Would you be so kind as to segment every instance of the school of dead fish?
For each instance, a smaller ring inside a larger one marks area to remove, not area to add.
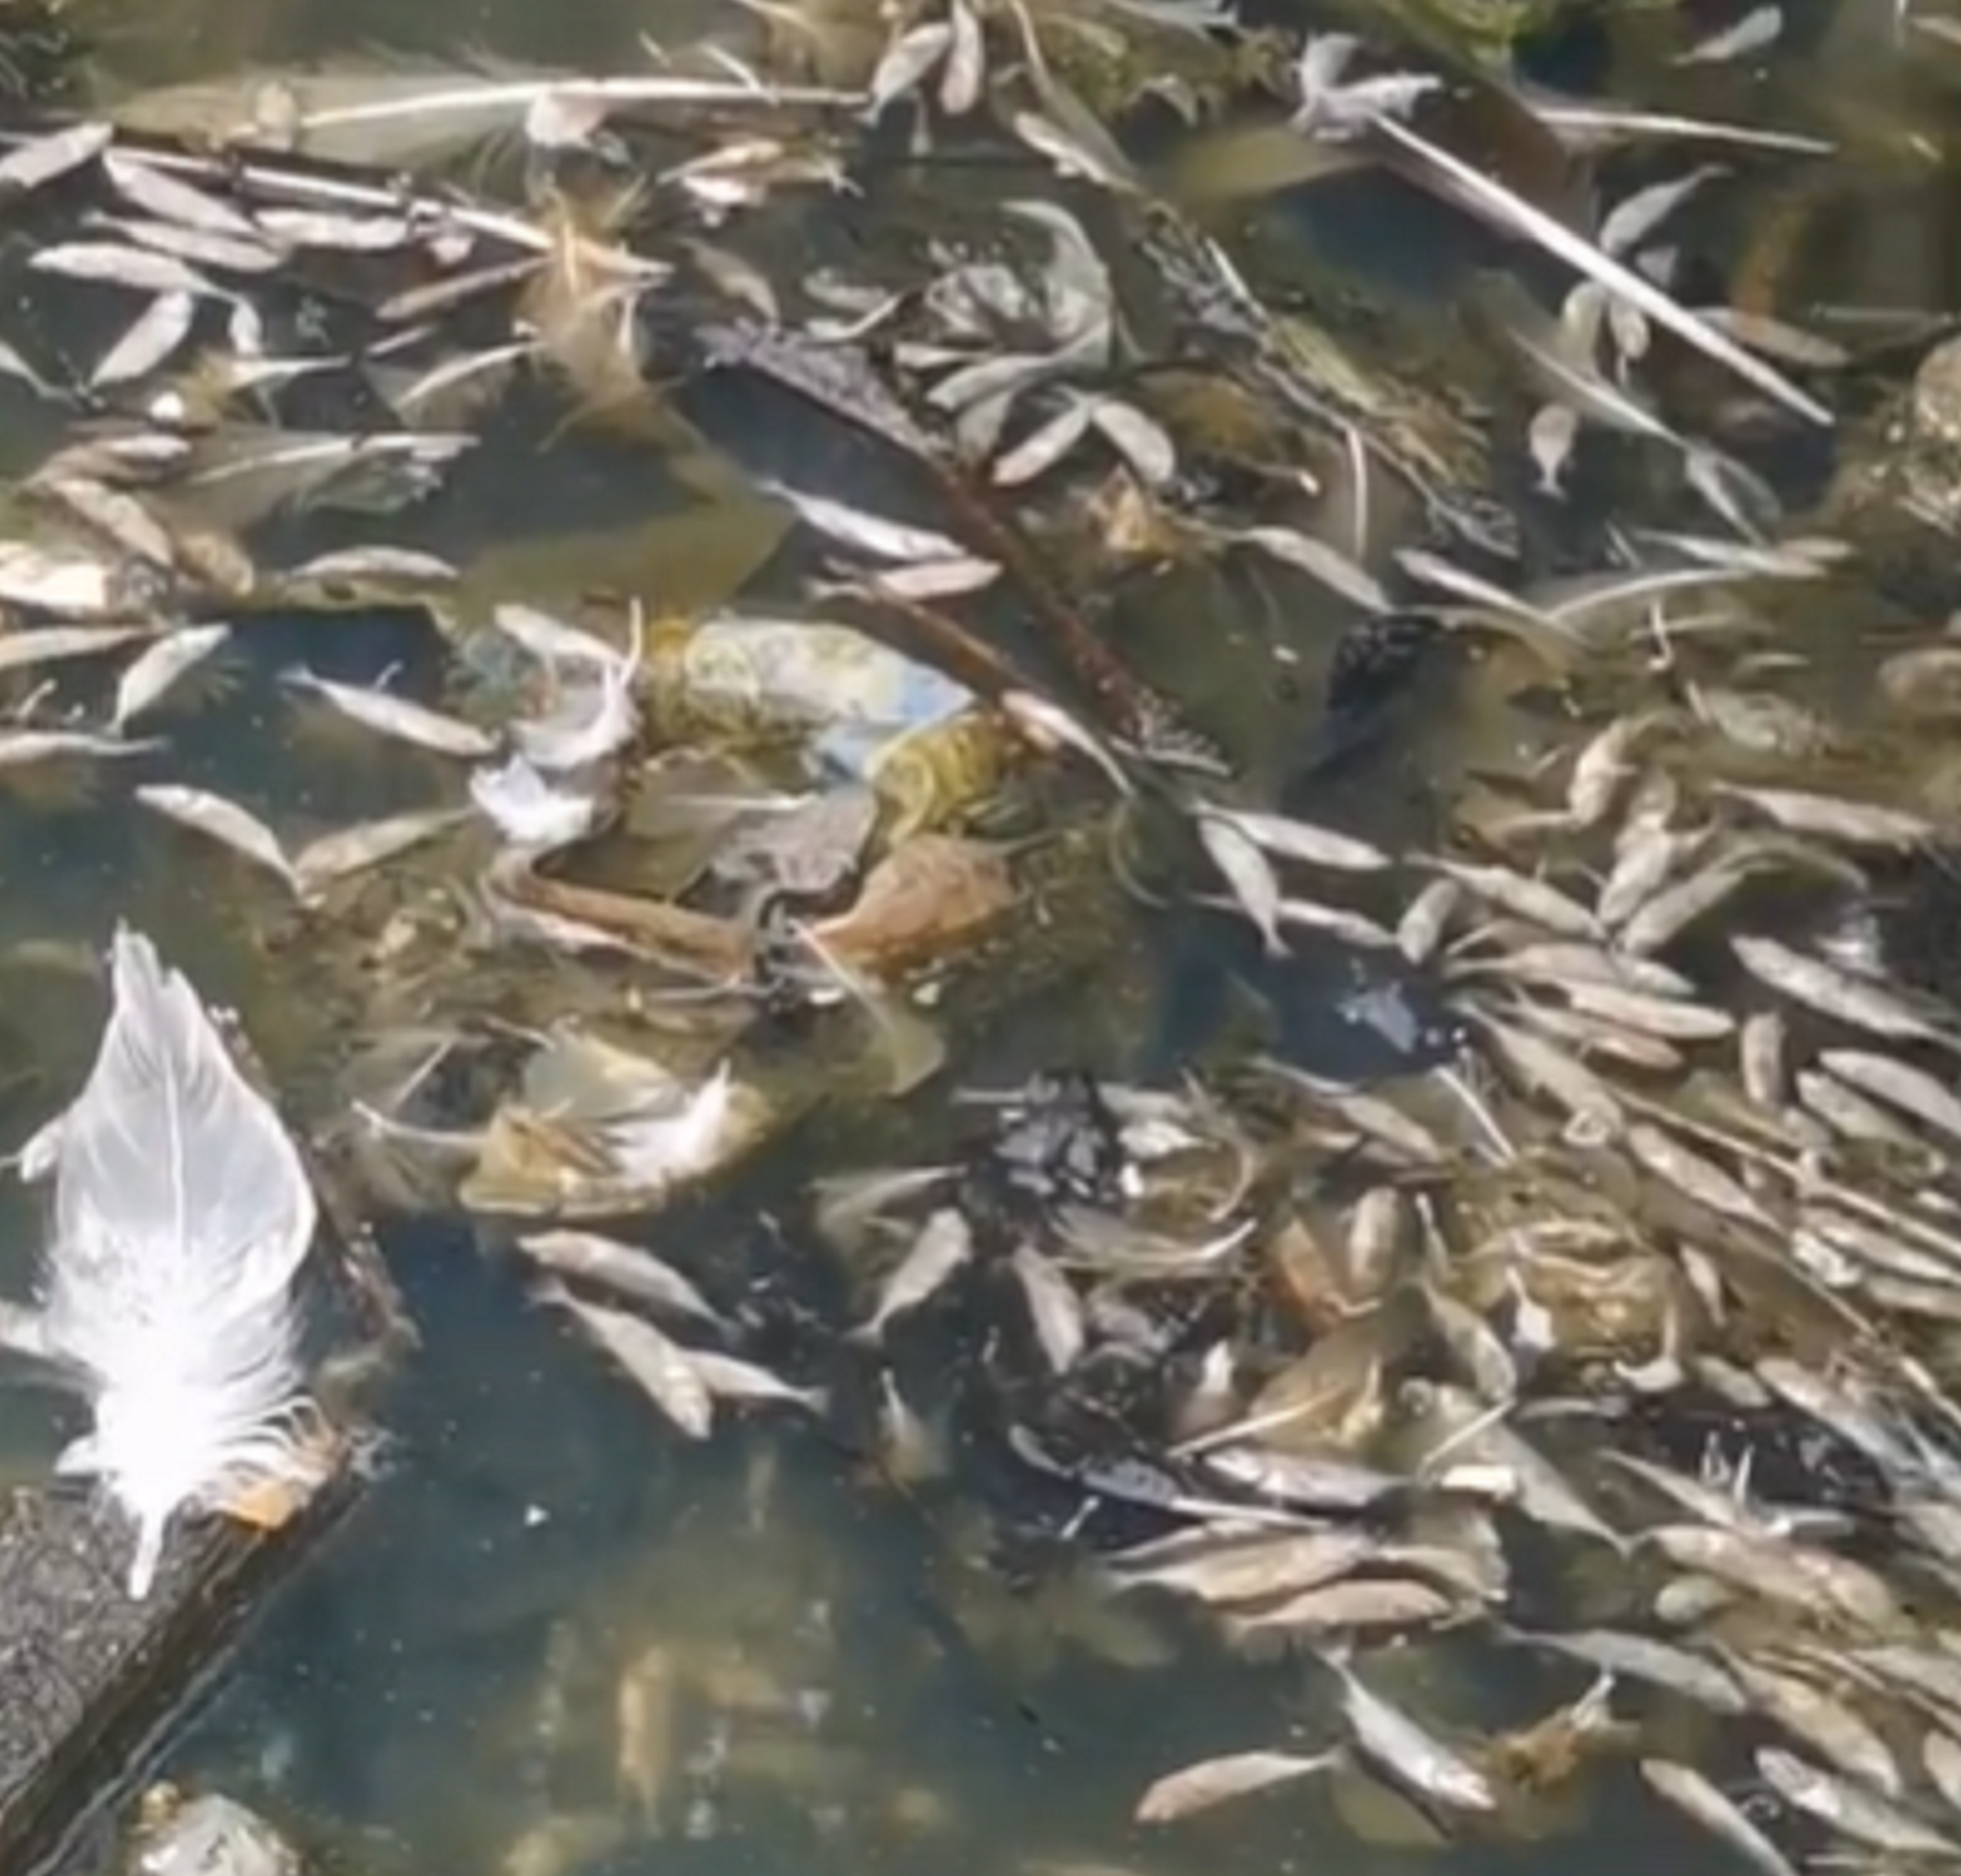
[[[1879,667],[1860,709],[1903,726],[1900,761],[1841,759],[1872,728],[1822,711],[1764,641],[1781,593],[1831,581],[1857,545],[1783,529],[1772,490],[1641,381],[1658,331],[1711,359],[1796,426],[1832,421],[1810,389],[1853,354],[1796,324],[1673,299],[1672,218],[1724,180],[1703,161],[1612,202],[1585,236],[1432,140],[1424,111],[1454,80],[1394,62],[1358,77],[1359,40],[1325,33],[1294,48],[1285,100],[1299,136],[1365,147],[1577,277],[1554,309],[1505,301],[1502,337],[1534,401],[1518,441],[1554,503],[1593,437],[1667,457],[1712,529],[1620,527],[1596,573],[1517,578],[1427,540],[1370,564],[1368,531],[1180,514],[1184,442],[1121,383],[1132,355],[1119,291],[1083,218],[1055,201],[1016,200],[1003,216],[1045,250],[1032,274],[947,248],[915,291],[817,275],[788,290],[721,241],[727,223],[785,194],[848,186],[854,141],[903,123],[915,149],[982,115],[1070,182],[1133,199],[1147,184],[1050,56],[1069,32],[1231,37],[1241,29],[1211,0],[1101,0],[1071,25],[1044,0],[935,0],[890,20],[742,0],[794,54],[780,73],[718,47],[620,79],[394,67],[265,75],[135,97],[110,115],[8,134],[0,163],[7,210],[82,189],[93,206],[27,264],[127,304],[116,334],[86,363],[0,339],[0,371],[77,420],[8,499],[0,770],[112,768],[143,809],[239,857],[320,918],[343,884],[443,840],[487,836],[489,883],[575,848],[610,820],[670,677],[637,613],[609,638],[514,601],[487,617],[526,708],[443,707],[292,665],[285,695],[458,768],[443,802],[310,836],[170,770],[188,698],[224,694],[259,616],[408,595],[441,609],[462,570],[393,538],[273,567],[259,558],[261,523],[297,510],[408,518],[479,445],[481,419],[518,375],[554,373],[597,407],[636,370],[633,319],[677,271],[549,195],[523,207],[312,161],[426,172],[488,138],[516,139],[530,163],[616,159],[651,124],[696,139],[644,185],[694,220],[693,260],[731,302],[821,348],[875,336],[989,498],[1011,504],[1091,467],[1147,554],[1255,552],[1370,616],[1422,608],[1463,636],[1523,646],[1567,687],[1570,712],[1428,848],[1391,847],[1246,799],[1217,774],[1146,771],[1128,731],[1025,683],[997,701],[1046,750],[1071,750],[1124,799],[1174,806],[1208,873],[1196,900],[1252,926],[1272,966],[1333,943],[1427,985],[1455,1038],[1449,1064],[1357,1088],[1261,1059],[1226,1087],[1062,1086],[977,1099],[989,1120],[972,1164],[839,1173],[814,1189],[807,1225],[850,1277],[858,1310],[798,1380],[755,1359],[708,1261],[595,1229],[725,1164],[743,1093],[726,1066],[691,1083],[568,1028],[540,1041],[520,1099],[462,1133],[398,1118],[449,1046],[441,1031],[356,1122],[408,1153],[483,1173],[488,1139],[559,1153],[562,1183],[512,1205],[465,1176],[451,1203],[519,1217],[536,1290],[689,1441],[739,1413],[786,1409],[865,1440],[888,1477],[929,1491],[958,1473],[907,1347],[954,1348],[946,1389],[1013,1455],[1107,1608],[1196,1616],[1219,1646],[1260,1663],[1300,1659],[1320,1696],[1292,1729],[1258,1722],[1138,1796],[1146,1824],[1325,1783],[1347,1814],[1442,1839],[1537,1835],[1544,1810],[1611,1759],[1759,1871],[1936,1868],[1961,1857],[1961,1417],[1947,1390],[1961,1321],[1960,1010],[1895,969],[1869,906],[1909,868],[1944,869],[1961,795],[1929,749],[1961,714],[1961,649],[1935,628]],[[993,593],[1014,571],[964,535],[781,481],[765,486],[837,560],[815,591],[904,610]],[[1556,1665],[1568,1694],[1530,1723],[1430,1716],[1423,1665],[1459,1631]],[[282,270],[326,255],[404,262],[357,347],[274,334],[259,305]],[[1514,103],[1573,148],[1644,135],[1822,162],[1829,142],[1546,95]],[[281,421],[282,392],[354,371],[391,420],[346,433]],[[570,957],[633,948],[572,914],[509,902],[498,931]],[[1755,57],[1783,24],[1764,7],[1680,53],[1685,64]],[[814,975],[878,1010],[884,993],[810,938]],[[118,660],[101,703],[74,707],[61,676]],[[460,343],[455,319],[506,305],[506,329]]]

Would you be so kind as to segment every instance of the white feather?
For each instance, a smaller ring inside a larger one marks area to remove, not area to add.
[[[111,947],[113,1009],[92,1074],[77,1101],[35,1141],[34,1162],[53,1175],[53,1232],[44,1259],[41,1334],[51,1353],[81,1373],[94,1409],[94,1430],[61,1455],[59,1472],[95,1476],[138,1526],[130,1594],[147,1593],[170,1518],[184,1508],[211,1508],[253,1480],[308,1477],[297,1418],[306,1399],[294,1281],[314,1234],[317,1208],[302,1161],[271,1105],[245,1081],[192,985],[162,964],[147,938],[122,929]]]

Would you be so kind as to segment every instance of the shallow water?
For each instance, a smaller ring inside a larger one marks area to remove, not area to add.
[[[1370,1876],[1407,1868],[1651,1870],[1668,1859],[1714,1861],[1614,1774],[1598,1782],[1576,1830],[1537,1844],[1435,1851],[1364,1842],[1312,1786],[1157,1832],[1129,1822],[1140,1788],[1189,1758],[1328,1735],[1326,1688],[1301,1668],[1228,1668],[1166,1616],[1072,1604],[1064,1584],[1019,1595],[958,1504],[893,1490],[853,1454],[788,1421],[761,1417],[700,1449],[686,1448],[460,1225],[430,1223],[382,1232],[427,1343],[390,1398],[388,1470],[350,1525],[256,1628],[214,1699],[165,1741],[153,1770],[308,1819],[365,1871],[495,1876],[731,1876],[932,1870],[938,1876],[1176,1876],[1229,1868]],[[81,946],[120,915],[144,923],[212,996],[253,1004],[254,969],[222,894],[249,889],[220,870],[185,873],[183,842],[114,804],[114,800],[0,840],[10,892],[0,906],[0,944],[28,937],[67,948],[36,969],[33,1052],[46,1079],[0,1092],[0,1139],[17,1139],[83,1069],[96,1021]],[[594,533],[634,565],[672,567],[674,605],[722,597],[773,549],[766,523],[735,499],[717,509],[655,466],[513,431],[486,445],[417,527],[419,542],[465,560],[504,548],[496,587],[548,604],[560,583],[591,576]],[[374,0],[89,0],[114,74],[131,85],[383,43],[598,64],[628,58],[638,34],[674,44],[727,10],[668,0],[514,0],[405,10]],[[399,622],[375,619],[257,633],[173,779],[221,781],[314,825],[455,796],[456,782],[433,762],[349,763],[344,746],[308,744],[271,678],[295,658],[352,678],[428,652]],[[1296,594],[1280,617],[1231,617],[1205,588],[1164,595],[1146,622],[1156,665],[1258,765],[1276,766],[1300,729],[1329,621]],[[1124,1074],[1149,1074],[1217,1013],[1140,973],[1138,1000],[1077,1012],[1079,1034],[1011,1025],[971,1072],[987,1081],[1073,1056]],[[1331,824],[1409,831],[1467,747],[1500,748],[1509,718],[1473,684],[1452,714],[1316,804]],[[1467,1722],[1528,1711],[1554,1685],[1469,1647],[1424,1647],[1424,1711]],[[697,1270],[767,1230],[813,1168],[792,1165],[659,1226]],[[1939,300],[1939,283],[1905,278],[1879,229],[1834,271],[1850,283],[1883,263],[1890,293]],[[18,1289],[34,1232],[32,1205],[0,1185],[0,1274]],[[59,1438],[50,1419],[10,1415],[0,1471],[42,1463]],[[889,1155],[904,1158],[918,1134],[895,1114]],[[18,437],[0,468],[39,454],[38,441]],[[1302,976],[1289,993],[1306,1006],[1325,988]],[[700,546],[709,518],[725,531],[713,554]]]

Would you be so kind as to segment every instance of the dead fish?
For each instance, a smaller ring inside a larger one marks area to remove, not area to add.
[[[1604,1080],[1567,1051],[1519,1027],[1502,1023],[1485,1009],[1467,1005],[1465,1011],[1485,1036],[1510,1080],[1519,1087],[1549,1095],[1575,1120],[1595,1128],[1618,1129],[1622,1119],[1622,1107]]]
[[[1093,405],[1089,399],[1077,397],[1011,448],[995,459],[989,477],[997,487],[1017,487],[1035,480],[1063,462],[1091,432]]]
[[[1454,879],[1442,878],[1431,882],[1407,907],[1397,924],[1395,935],[1398,948],[1409,962],[1418,967],[1431,961],[1465,894],[1462,887]]]
[[[468,810],[440,808],[406,811],[329,831],[306,843],[292,857],[292,868],[304,897],[312,898],[332,883],[382,863],[456,827],[468,818]]]
[[[1144,1278],[1169,1279],[1202,1275],[1224,1266],[1251,1236],[1259,1221],[1246,1216],[1207,1238],[1192,1242],[1147,1230],[1126,1218],[1097,1208],[1066,1202],[1055,1208],[1053,1221],[1058,1247],[1073,1260],[1104,1273]]]
[[[1847,1659],[1919,1703],[1932,1707],[1946,1725],[1961,1717],[1961,1657],[1943,1647],[1923,1646],[1916,1643],[1880,1643],[1845,1651]]]
[[[553,1230],[520,1235],[517,1246],[538,1265],[561,1275],[598,1283],[659,1308],[668,1310],[718,1326],[725,1326],[725,1320],[690,1280],[648,1250],[597,1233],[573,1230]]]
[[[504,764],[473,768],[468,784],[471,802],[519,851],[543,853],[575,844],[597,825],[603,810],[599,795],[551,780],[522,755],[513,754]]]
[[[767,492],[787,504],[808,527],[831,539],[881,559],[900,563],[944,562],[964,557],[962,545],[945,534],[882,517],[835,499],[798,490],[778,482],[766,481],[761,485]]]
[[[1278,879],[1263,848],[1234,822],[1208,810],[1200,813],[1196,823],[1201,843],[1232,894],[1233,901],[1260,933],[1268,957],[1280,958],[1289,955],[1289,948],[1280,931],[1282,894]]]
[[[114,126],[103,120],[79,122],[19,143],[0,162],[0,191],[27,193],[96,160],[115,140]]]
[[[1526,1003],[1513,1011],[1517,1023],[1572,1047],[1576,1054],[1595,1058],[1601,1057],[1672,1074],[1685,1067],[1685,1059],[1679,1045],[1622,1026],[1603,1017],[1572,1008],[1559,1009]]]
[[[70,242],[42,247],[34,252],[27,264],[34,271],[78,280],[102,283],[154,295],[183,293],[207,299],[225,300],[234,297],[195,268],[172,258],[137,247],[109,242]]]
[[[1754,1762],[1768,1786],[1785,1801],[1859,1842],[1883,1852],[1950,1859],[1961,1855],[1961,1845],[1877,1792],[1826,1772],[1779,1748],[1766,1747],[1757,1750]]]
[[[1654,735],[1675,724],[1680,713],[1669,709],[1623,715],[1612,720],[1590,739],[1576,758],[1568,780],[1567,808],[1573,826],[1584,831],[1598,825],[1607,818],[1623,785],[1636,774],[1635,757]]]
[[[1638,1164],[1695,1203],[1722,1215],[1748,1223],[1768,1223],[1763,1208],[1726,1171],[1658,1126],[1641,1120],[1626,1128],[1624,1142]]]
[[[1650,1787],[1683,1815],[1736,1850],[1764,1876],[1797,1876],[1796,1868],[1742,1811],[1699,1771],[1676,1761],[1643,1758],[1639,1772]]]
[[[541,1284],[536,1293],[540,1300],[570,1312],[586,1335],[623,1368],[686,1437],[705,1440],[712,1431],[714,1395],[689,1353],[638,1315],[579,1301],[555,1277]]]
[[[1836,1021],[1895,1040],[1921,1040],[1961,1052],[1961,1037],[1922,1015],[1900,997],[1876,982],[1861,979],[1769,938],[1744,936],[1732,939],[1732,950],[1746,970],[1768,987]]]
[[[1788,1357],[1767,1354],[1754,1364],[1753,1372],[1771,1394],[1815,1421],[1870,1459],[1892,1480],[1909,1479],[1921,1470],[1917,1455],[1869,1403],[1873,1390],[1859,1386],[1850,1376],[1837,1381],[1822,1370]],[[1807,1217],[1819,1215],[1808,1209]]]
[[[939,1415],[931,1419],[917,1412],[906,1398],[890,1370],[882,1367],[879,1373],[880,1403],[878,1416],[879,1439],[877,1461],[880,1474],[894,1484],[904,1486],[940,1480],[948,1474],[950,1459],[945,1427]]]
[[[1759,1711],[1794,1740],[1814,1752],[1842,1773],[1895,1800],[1903,1796],[1905,1783],[1898,1761],[1877,1730],[1841,1701],[1805,1680],[1771,1669],[1737,1650],[1720,1649],[1721,1659]]]
[[[1011,1267],[1024,1297],[1038,1344],[1053,1374],[1068,1374],[1082,1353],[1089,1338],[1082,1304],[1072,1284],[1053,1263],[1032,1245],[1018,1244],[1010,1259]]]
[[[44,664],[103,654],[135,641],[151,636],[151,628],[142,625],[79,624],[44,626],[0,633],[0,672],[29,668]]]
[[[1675,1564],[1749,1593],[1817,1614],[1823,1608],[1866,1630],[1884,1632],[1898,1628],[1903,1613],[1888,1585],[1875,1571],[1828,1550],[1708,1526],[1662,1526],[1644,1532],[1641,1541],[1657,1548]]]
[[[1632,956],[1641,957],[1665,948],[1692,925],[1739,891],[1749,876],[1749,869],[1725,854],[1650,898],[1630,914],[1615,935],[1620,947]]]
[[[1342,1712],[1361,1751],[1380,1768],[1421,1795],[1466,1812],[1488,1812],[1497,1808],[1497,1796],[1487,1776],[1435,1738],[1407,1713],[1368,1688],[1339,1655],[1323,1653],[1322,1660],[1340,1681]]]
[[[1511,1480],[1518,1508],[1543,1526],[1587,1535],[1624,1552],[1629,1543],[1590,1508],[1552,1463],[1504,1422],[1501,1413],[1465,1390],[1430,1382],[1427,1386],[1427,1417],[1434,1423],[1437,1436],[1421,1468],[1423,1477],[1433,1478],[1443,1458],[1474,1460],[1499,1468]]]
[[[341,684],[319,676],[304,667],[295,667],[282,674],[283,683],[320,697],[343,715],[379,734],[436,753],[472,760],[484,758],[496,752],[496,738],[479,727],[383,690]]]
[[[1459,1600],[1431,1580],[1386,1574],[1352,1577],[1301,1592],[1264,1609],[1225,1611],[1218,1618],[1223,1633],[1247,1656],[1261,1657],[1296,1642],[1310,1649],[1330,1636],[1349,1637],[1369,1629],[1401,1634],[1447,1622],[1462,1613]]]
[[[151,754],[165,746],[157,739],[133,742],[83,731],[25,729],[0,732],[0,769],[24,767],[46,761],[109,759]]]
[[[839,582],[812,582],[813,596],[867,594],[874,599],[901,602],[927,602],[970,595],[997,583],[1004,570],[1001,563],[969,554],[954,560],[917,563],[889,568]]]
[[[1222,1803],[1321,1772],[1336,1762],[1337,1754],[1299,1755],[1268,1751],[1255,1751],[1213,1758],[1186,1766],[1155,1781],[1140,1797],[1134,1816],[1138,1823],[1166,1823],[1185,1818]]]
[[[1922,1739],[1920,1758],[1922,1767],[1930,1784],[1950,1810],[1961,1810],[1961,1743],[1950,1732],[1932,1729]]]
[[[1774,1009],[1752,1012],[1745,1021],[1739,1040],[1739,1072],[1746,1093],[1753,1103],[1773,1115],[1782,1111],[1791,1099],[1792,1087],[1788,1059],[1789,1026],[1782,1014]]]
[[[59,619],[108,622],[127,615],[124,582],[107,555],[67,545],[41,547],[26,541],[0,542],[0,600]]]
[[[950,56],[957,35],[954,24],[935,19],[893,35],[873,71],[867,87],[868,101],[863,113],[866,123],[875,123],[891,104],[918,90],[925,79]]]
[[[56,505],[106,542],[153,568],[167,572],[175,564],[175,553],[169,534],[137,497],[95,480],[73,474],[50,474],[45,471],[27,486],[39,500]]]
[[[1362,1194],[1349,1213],[1343,1238],[1350,1287],[1358,1298],[1366,1299],[1385,1294],[1398,1274],[1410,1242],[1413,1219],[1409,1204],[1404,1193],[1394,1186],[1379,1184]]]
[[[948,1164],[841,1173],[821,1178],[812,1185],[815,1228],[825,1241],[850,1254],[866,1244],[884,1212],[956,1178],[959,1168]]]
[[[1576,983],[1566,986],[1567,998],[1574,1007],[1648,1035],[1677,1042],[1721,1040],[1735,1032],[1735,1019],[1729,1012],[1707,1005],[1680,1002],[1609,983]]]
[[[213,792],[186,785],[169,783],[141,785],[133,792],[138,802],[222,845],[282,880],[297,895],[302,889],[298,872],[280,840],[261,820],[238,803]]]
[[[632,739],[640,725],[634,691],[644,649],[644,622],[638,606],[631,614],[629,644],[623,651],[602,645],[597,656],[549,659],[557,686],[552,709],[540,717],[517,719],[509,728],[521,754],[540,769],[555,774],[580,770],[613,757]],[[570,676],[556,667],[571,665]]]
[[[1270,855],[1335,870],[1373,872],[1392,865],[1390,856],[1371,844],[1307,823],[1281,815],[1226,807],[1214,802],[1206,802],[1200,814],[1227,822]]]
[[[1483,1399],[1494,1403],[1513,1398],[1519,1392],[1520,1367],[1502,1339],[1481,1313],[1431,1284],[1424,1284],[1423,1291],[1437,1336],[1458,1370]]]
[[[1714,791],[1754,808],[1780,826],[1796,833],[1852,845],[1892,848],[1916,847],[1931,840],[1939,831],[1932,822],[1905,811],[1803,791],[1758,788],[1718,783]]]
[[[1605,1462],[1643,1482],[1676,1506],[1704,1524],[1741,1531],[1754,1537],[1774,1538],[1781,1529],[1758,1515],[1748,1501],[1727,1485],[1711,1482],[1630,1453],[1610,1449],[1602,1455]],[[1767,1405],[1769,1398],[1768,1390],[1762,1390]]]
[[[1952,1141],[1961,1143],[1961,1102],[1937,1076],[1896,1058],[1856,1050],[1837,1049],[1820,1051],[1819,1065],[1841,1081],[1887,1102]]]
[[[1558,500],[1565,496],[1564,475],[1581,431],[1581,417],[1569,404],[1552,401],[1537,408],[1527,427],[1527,446],[1538,474],[1537,490]]]
[[[146,253],[175,259],[209,273],[269,274],[286,259],[281,249],[259,238],[243,239],[152,218],[103,215],[89,217],[83,224],[92,231],[124,237]],[[244,330],[253,335],[237,349],[247,357],[257,356],[262,349],[259,312],[248,301],[235,302],[235,331]]]
[[[1562,892],[1544,881],[1502,867],[1472,865],[1432,858],[1422,863],[1456,881],[1468,892],[1508,915],[1568,938],[1599,940],[1602,931],[1597,915]]]
[[[876,1344],[892,1319],[931,1300],[954,1275],[969,1262],[974,1247],[972,1230],[962,1213],[951,1207],[942,1207],[929,1216],[909,1253],[884,1282],[873,1314],[845,1337],[857,1344]]]
[[[1707,36],[1676,56],[1670,62],[1677,66],[1728,62],[1749,57],[1775,44],[1784,33],[1785,17],[1782,6],[1768,4],[1753,9],[1731,25]]]
[[[1228,1503],[1194,1496],[1171,1471],[1146,1460],[1131,1458],[1071,1459],[1053,1451],[1026,1425],[1012,1425],[1006,1430],[1006,1443],[1021,1460],[1046,1476],[1070,1483],[1091,1496],[1208,1522],[1224,1521],[1235,1526],[1263,1525],[1271,1528],[1294,1530],[1321,1528],[1319,1522],[1275,1508]]]
[[[1148,1587],[1190,1595],[1214,1606],[1256,1602],[1301,1593],[1332,1582],[1371,1560],[1380,1541],[1368,1531],[1339,1526],[1325,1531],[1277,1535],[1269,1533],[1221,1539],[1206,1534],[1205,1548],[1146,1567],[1127,1567],[1123,1554],[1105,1560],[1115,1579],[1125,1588]]]
[[[1528,982],[1544,983],[1569,993],[1573,985],[1621,986],[1652,998],[1685,999],[1694,995],[1695,986],[1679,972],[1652,959],[1631,957],[1592,944],[1566,940],[1524,944],[1494,958],[1470,960],[1457,967],[1458,974],[1489,973]]]
[[[1345,1458],[1286,1452],[1247,1441],[1217,1445],[1198,1456],[1200,1468],[1223,1481],[1298,1509],[1330,1512],[1361,1512],[1377,1506],[1409,1489],[1409,1481],[1404,1477]]]
[[[824,1389],[793,1385],[764,1367],[712,1350],[689,1349],[683,1352],[716,1399],[736,1402],[794,1405],[820,1416],[826,1411],[829,1399]]]
[[[1510,1640],[1560,1654],[1623,1679],[1640,1681],[1683,1695],[1713,1712],[1734,1717],[1747,1710],[1748,1702],[1731,1675],[1701,1654],[1648,1635],[1601,1629],[1560,1632],[1507,1630]]]
[[[1709,845],[1710,835],[1707,829],[1678,831],[1661,826],[1644,826],[1628,829],[1616,844],[1614,863],[1596,897],[1596,912],[1603,924],[1612,931],[1625,926]]]
[[[1326,933],[1359,949],[1393,949],[1395,934],[1367,916],[1343,908],[1291,895],[1278,902],[1277,918],[1282,927],[1297,927]],[[1238,901],[1206,896],[1199,897],[1193,903],[1220,910],[1245,910]]]
[[[1048,698],[1030,691],[1015,689],[1003,692],[997,701],[998,707],[1031,742],[1042,748],[1067,747],[1074,749],[1093,762],[1123,797],[1135,797],[1137,789],[1115,752],[1074,714]]]
[[[1831,1130],[1847,1141],[1886,1145],[1903,1152],[1922,1151],[1922,1142],[1906,1120],[1848,1084],[1820,1071],[1803,1070],[1794,1076],[1794,1093],[1802,1110],[1823,1121]]]
[[[156,705],[181,678],[222,646],[232,635],[229,623],[186,626],[155,641],[124,670],[118,683],[110,719],[111,729],[120,735],[131,720]]]
[[[227,203],[172,175],[167,170],[133,155],[112,151],[103,158],[102,170],[117,192],[143,213],[157,219],[255,244],[262,239],[261,230],[253,220]]]

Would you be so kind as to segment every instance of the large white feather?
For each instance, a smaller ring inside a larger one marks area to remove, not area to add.
[[[113,1009],[91,1076],[75,1103],[35,1141],[32,1163],[54,1177],[53,1231],[44,1260],[42,1334],[50,1352],[83,1374],[94,1407],[94,1431],[62,1455],[61,1472],[97,1476],[138,1526],[131,1594],[147,1593],[169,1519],[181,1508],[213,1504],[252,1479],[294,1475],[303,1465],[293,1418],[304,1395],[294,1281],[315,1232],[316,1205],[302,1161],[271,1105],[243,1079],[197,995],[180,974],[165,969],[147,938],[124,929],[111,947]]]

